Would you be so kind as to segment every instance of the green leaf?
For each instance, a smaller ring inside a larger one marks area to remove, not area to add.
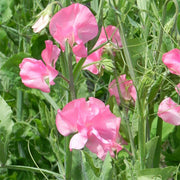
[[[81,151],[83,155],[84,153],[86,160],[86,161],[89,165],[89,168],[90,166],[92,170],[97,177],[101,176],[100,175],[100,168],[97,168],[94,164],[92,157],[85,151]]]
[[[149,103],[156,97],[159,90],[162,84],[163,80],[163,76],[160,76],[152,85],[150,88],[148,95],[148,103]]]
[[[168,135],[174,131],[175,126],[171,124],[167,123],[162,120],[163,122],[162,137],[162,142],[164,142],[168,136]],[[154,134],[156,134],[157,122],[158,118],[155,118],[152,123],[151,132],[151,137],[157,136]]]
[[[43,35],[34,35],[31,40],[32,41],[31,52],[33,58],[38,59],[42,59],[41,54],[42,50],[45,49],[45,40],[49,39],[47,38],[49,37],[45,34]]]
[[[112,160],[110,154],[109,153],[107,154],[102,167],[102,171],[100,177],[100,179],[104,180],[108,180],[112,179],[112,163],[111,165]]]
[[[22,52],[19,53],[12,56],[5,62],[1,68],[1,70],[5,71],[12,74],[12,73],[17,75],[18,73],[19,75],[20,68],[19,70],[19,65],[22,61],[23,59],[30,56],[29,54]]]
[[[99,175],[99,174],[98,170],[99,171],[94,165],[90,156],[88,157],[87,153],[85,153],[81,151],[82,161],[81,165],[82,167],[82,174],[85,180],[96,180],[100,179],[95,175]]]
[[[86,81],[83,81],[83,82],[77,85],[76,84],[77,90],[77,99],[80,98],[88,98],[89,96],[88,90],[87,87]]]
[[[167,179],[172,178],[172,174],[176,172],[177,167],[169,166],[170,167],[160,168],[154,168],[142,170],[141,169],[138,173],[138,180],[149,180],[153,179],[164,180],[169,180]]]
[[[73,72],[74,81],[75,83],[78,79],[82,69],[82,67],[85,61],[85,58],[81,58],[79,62],[75,65]]]
[[[147,15],[148,14],[144,11],[148,11],[149,4],[149,0],[137,0],[137,5],[141,12],[141,14],[140,12],[143,22],[145,23]]]
[[[4,54],[0,52],[0,69],[5,62],[6,62],[7,58]],[[1,46],[1,41],[0,43],[0,48]]]
[[[12,111],[11,109],[2,97],[0,95],[0,128],[4,128],[8,133],[9,134],[10,134],[12,129],[13,123],[13,121],[11,119]]]
[[[10,6],[10,1],[6,0],[1,0],[0,3],[0,25],[2,21],[2,23],[3,23],[9,20],[12,16],[12,12],[9,6]]]
[[[12,111],[11,109],[2,97],[0,95],[0,163],[5,164],[7,160],[7,156],[8,148],[9,137],[11,133],[13,124],[14,124],[12,120],[11,121]]]
[[[146,150],[146,165],[148,168],[152,167],[153,163],[153,161],[155,153],[158,140],[159,137],[155,137],[153,138],[149,141],[147,142],[145,146]]]

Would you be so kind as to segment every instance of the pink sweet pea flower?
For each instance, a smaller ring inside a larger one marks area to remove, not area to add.
[[[104,160],[105,156],[106,156],[107,152],[110,152],[111,156],[115,156],[113,150],[118,152],[123,148],[116,142],[119,138],[119,128],[121,119],[116,117],[109,109],[109,106],[105,106],[103,102],[95,98],[91,97],[90,96],[89,101],[86,102],[85,98],[77,99],[70,102],[64,107],[62,111],[58,110],[56,118],[56,125],[58,130],[62,135],[67,136],[73,133],[77,133],[70,139],[70,150],[75,149],[81,149],[86,146],[90,151],[96,154],[100,158]]]
[[[49,93],[50,91],[49,85],[53,85],[55,84],[54,81],[53,81],[58,74],[58,72],[55,68],[55,64],[57,60],[60,53],[60,49],[55,45],[53,45],[52,41],[48,40],[46,42],[45,40],[46,46],[46,47],[42,52],[42,57],[45,63],[45,65],[42,60],[37,60],[33,58],[24,58],[21,64],[19,65],[20,69],[20,74],[22,81],[23,82],[25,86],[32,88],[40,89],[41,91]]]
[[[46,47],[42,52],[41,54],[42,58],[46,64],[47,65],[51,66],[51,67],[55,68],[55,64],[58,58],[60,53],[60,49],[55,45],[52,44],[54,43],[50,40],[47,40],[45,41]]]
[[[132,80],[128,80],[126,79],[126,75],[124,74],[122,75],[118,78],[118,80],[120,89],[122,97],[123,98],[125,99],[123,100],[130,101],[132,98],[135,102],[137,97],[135,86],[134,88],[134,86]],[[118,90],[116,83],[116,82],[115,78],[109,85],[108,89],[111,97],[112,96],[114,95],[118,104],[120,104],[120,100]]]
[[[19,66],[21,70],[20,69],[20,74],[22,81],[26,87],[39,89],[44,92],[49,93],[50,91],[49,85],[46,82],[46,80],[48,80],[50,85],[54,85],[53,79],[57,76],[58,72],[56,70],[49,66],[50,67],[46,67],[44,63],[40,60],[38,60],[31,58],[24,58],[22,62]]]
[[[53,16],[50,22],[49,28],[51,34],[56,41],[60,44],[61,48],[64,52],[65,48],[66,39],[68,42],[72,48],[73,51],[75,55],[81,57],[85,57],[87,56],[87,52],[86,48],[84,44],[95,37],[96,36],[98,32],[98,28],[96,20],[94,16],[89,9],[85,6],[78,3],[76,3],[62,9]]]
[[[164,99],[160,104],[158,110],[158,116],[164,121],[173,125],[177,125],[176,126],[180,125],[180,105],[176,104],[172,99],[168,97],[169,98]]]
[[[105,28],[105,31],[104,30],[104,28],[102,28],[101,33],[98,40],[93,48],[94,49],[101,45],[102,44],[106,42],[107,42],[107,36],[109,40],[110,39],[112,35],[112,40],[111,38],[112,43],[110,46],[111,49],[111,45],[113,44],[113,48],[123,47],[122,46],[121,40],[118,28],[114,26],[110,25]],[[85,66],[94,62],[100,61],[102,56],[103,51],[107,46],[109,49],[109,45],[106,45],[106,46],[99,49],[91,54],[87,57],[85,62],[84,65]],[[94,74],[98,74],[99,72],[98,68],[97,68],[96,64],[92,64],[94,65],[90,65],[84,68],[88,70]],[[76,59],[78,62],[80,58],[77,57]],[[106,34],[105,32],[106,31]]]
[[[164,54],[163,53],[162,59],[163,63],[167,66],[170,72],[177,75],[180,75],[180,50],[178,49],[174,49],[170,51]]]

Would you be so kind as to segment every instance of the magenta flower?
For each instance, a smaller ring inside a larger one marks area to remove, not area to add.
[[[117,47],[122,47],[121,39],[120,36],[118,28],[117,28],[114,26],[110,25],[105,28],[105,31],[104,30],[104,28],[102,28],[101,33],[98,40],[93,48],[94,49],[101,45],[102,44],[106,42],[107,42],[107,37],[110,39],[112,35],[111,43],[112,41],[112,44],[108,44],[105,46],[97,50],[93,53],[91,54],[87,57],[85,62],[84,65],[85,66],[87,65],[101,60],[102,54],[106,46],[106,48],[110,48],[110,50],[115,49],[119,48]],[[99,71],[96,64],[93,64],[83,68],[88,70],[94,74],[98,74],[99,72]],[[80,58],[77,57],[77,62]],[[105,32],[106,31],[106,34]],[[107,33],[107,36],[106,35]]]
[[[170,51],[164,54],[163,53],[162,59],[163,63],[167,66],[170,72],[177,75],[180,75],[180,50],[178,49],[174,49]]]
[[[119,86],[121,93],[123,99],[124,97],[124,100],[129,101],[132,99],[135,101],[136,101],[137,96],[135,87],[134,86],[132,80],[127,80],[126,78],[126,74],[121,75],[118,79],[119,85]],[[118,104],[120,104],[120,100],[118,90],[116,83],[116,82],[115,78],[109,85],[108,89],[111,97],[112,96],[114,95]]]
[[[91,97],[90,96],[89,101],[86,102],[85,98],[77,99],[70,102],[64,107],[62,111],[58,110],[56,118],[56,125],[59,132],[64,136],[68,136],[69,134],[76,133],[70,140],[70,150],[75,149],[81,149],[86,146],[90,151],[96,154],[99,158],[104,159],[108,151],[111,156],[115,156],[113,151],[117,150],[118,153],[122,149],[121,145],[116,142],[120,139],[119,132],[119,128],[121,119],[116,117],[109,109],[109,106],[105,106],[103,102],[95,98]]]
[[[21,64],[19,65],[20,69],[20,74],[22,81],[24,84],[26,86],[31,88],[40,89],[41,91],[49,93],[50,92],[50,88],[49,85],[53,85],[55,84],[54,81],[53,81],[58,74],[58,72],[55,68],[55,64],[60,53],[60,49],[57,46],[53,45],[52,41],[48,40],[46,42],[45,40],[46,46],[46,47],[42,52],[42,57],[45,63],[45,65],[42,60],[37,60],[33,58],[24,58]]]
[[[49,28],[51,34],[56,41],[60,44],[61,48],[64,52],[65,48],[66,39],[68,42],[72,48],[73,51],[75,55],[81,57],[85,57],[87,56],[87,52],[86,48],[84,44],[95,37],[96,36],[98,32],[98,28],[96,20],[94,16],[91,12],[86,6],[76,3],[62,9],[53,16],[50,22]]]
[[[176,126],[180,125],[180,105],[176,104],[172,99],[168,97],[169,98],[164,99],[160,104],[158,109],[158,113],[157,113],[160,118],[164,121],[173,125],[177,125]]]

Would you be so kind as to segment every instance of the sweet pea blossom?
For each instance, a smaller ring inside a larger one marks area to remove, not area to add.
[[[37,60],[32,58],[24,58],[22,62],[19,66],[21,70],[20,73],[21,78],[24,85],[30,88],[34,88],[42,90],[41,91],[49,93],[50,91],[49,85],[46,82],[46,80],[48,80],[50,85],[54,85],[54,83],[53,79],[57,76],[58,72],[54,69],[49,66],[45,66],[45,65],[41,60]]]
[[[41,12],[40,12],[38,16],[39,18],[32,27],[33,28],[33,32],[36,33],[38,33],[39,32],[47,26],[51,18],[52,13],[53,9],[53,5],[54,6],[52,2],[51,4],[50,4]]]
[[[106,27],[105,30],[102,27],[101,33],[98,39],[98,40],[93,48],[94,49],[96,48],[107,41],[109,39],[112,38],[111,40],[112,44],[109,44],[109,43],[105,46],[97,50],[88,56],[85,61],[84,66],[101,60],[102,54],[105,48],[109,49],[111,52],[113,49],[117,49],[118,47],[122,47],[121,39],[120,36],[118,28],[114,26],[110,25]],[[99,72],[99,71],[96,64],[93,64],[83,68],[88,70],[94,74],[98,74]],[[77,57],[76,59],[78,62],[80,58]],[[106,38],[108,37],[108,39]]]
[[[119,85],[119,86],[122,98],[127,101],[130,101],[132,98],[135,102],[137,97],[135,86],[134,88],[134,86],[132,80],[127,80],[126,78],[126,74],[121,75],[118,79]],[[111,97],[112,96],[114,95],[118,104],[120,104],[120,99],[117,86],[116,81],[115,79],[109,84],[108,89]]]
[[[58,74],[58,72],[55,68],[55,62],[56,62],[60,52],[60,50],[57,46],[53,45],[52,41],[48,40],[46,42],[45,40],[46,46],[46,47],[42,52],[42,57],[45,63],[45,65],[42,60],[37,60],[33,58],[24,58],[21,64],[19,65],[20,69],[20,74],[23,84],[28,87],[33,88],[39,89],[44,92],[48,93],[50,92],[50,88],[49,85],[53,85],[55,84],[54,81],[53,81]]]
[[[170,72],[177,75],[180,75],[180,50],[178,49],[174,49],[170,51],[164,54],[163,53],[162,59],[163,63],[167,66]]]
[[[77,99],[70,102],[61,110],[59,109],[56,116],[56,125],[59,132],[61,134],[64,136],[68,136],[69,134],[76,133],[71,139],[69,146],[70,150],[75,149],[81,149],[86,146],[90,151],[94,153],[103,160],[108,151],[113,158],[115,149],[118,153],[122,149],[121,145],[116,142],[120,139],[119,131],[120,123],[121,119],[117,117],[109,111],[109,106],[105,106],[103,102],[96,98],[90,97],[88,101],[83,98]]]
[[[60,49],[55,45],[52,44],[54,43],[50,40],[47,40],[45,41],[46,47],[42,52],[41,54],[43,61],[44,59],[45,64],[53,67],[54,68],[55,68],[55,64],[58,58],[60,53]]]
[[[164,121],[173,125],[177,125],[176,126],[180,125],[180,105],[176,104],[172,99],[168,97],[169,98],[164,99],[160,104],[158,110],[158,116]]]
[[[98,31],[98,26],[95,17],[87,7],[81,4],[77,3],[76,3],[64,8],[63,8],[52,17],[49,27],[50,33],[53,37],[60,45],[62,50],[65,51],[65,45],[67,40],[70,45],[75,55],[81,57],[86,57],[87,55],[87,50],[85,46],[85,43],[92,39],[97,35]]]
[[[46,27],[50,20],[50,16],[47,14],[45,15],[40,16],[40,17],[35,23],[32,27],[33,28],[33,32],[36,33],[40,32],[40,31]]]

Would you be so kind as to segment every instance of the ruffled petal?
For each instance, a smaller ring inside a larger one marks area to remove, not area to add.
[[[163,63],[167,66],[170,72],[177,75],[180,75],[180,50],[178,49],[174,49],[170,51],[164,54],[163,53],[162,59]]]
[[[49,77],[49,74],[46,67],[42,61],[41,60],[37,60],[32,58],[24,58],[21,64],[19,65],[20,69],[20,74],[22,81],[23,82],[25,86],[32,88],[40,89],[41,91],[49,93],[50,91],[50,89],[48,85],[45,80]]]
[[[55,68],[55,64],[58,58],[60,53],[60,49],[55,45],[52,44],[54,43],[50,40],[47,40],[45,41],[46,47],[42,52],[41,54],[42,58],[46,64],[46,65],[53,66],[51,67]]]
[[[162,120],[166,122],[177,126],[180,125],[180,105],[176,104],[171,98],[167,98],[163,100],[160,104],[158,110],[158,115]]]
[[[81,135],[83,134],[78,133],[76,134],[71,138],[69,148],[71,149],[69,150],[76,149],[81,149],[85,147],[83,146],[85,146],[88,139],[86,138],[88,137]]]

